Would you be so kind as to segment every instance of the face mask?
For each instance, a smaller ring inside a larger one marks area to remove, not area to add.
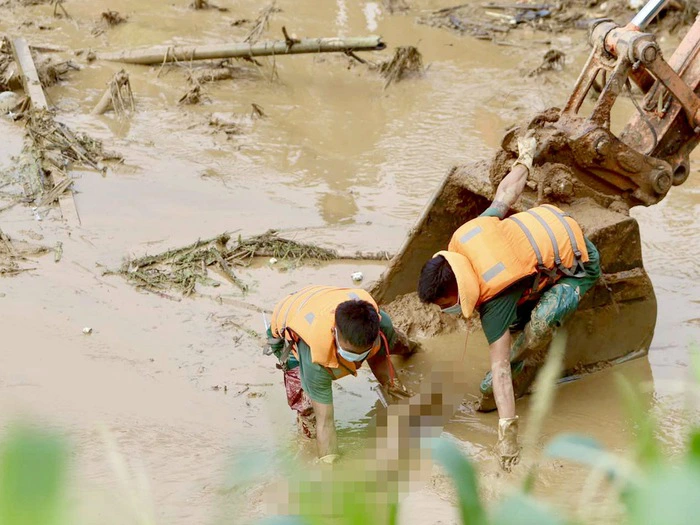
[[[451,315],[460,315],[462,312],[461,306],[459,300],[456,304],[450,307],[445,308],[441,309],[442,312]]]
[[[335,340],[337,348],[338,354],[344,359],[351,362],[358,362],[364,360],[368,356],[372,349],[372,347],[362,354],[358,354],[343,349],[338,341],[337,331],[335,331]]]

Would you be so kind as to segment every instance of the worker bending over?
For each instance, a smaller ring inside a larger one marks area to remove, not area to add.
[[[388,315],[380,310],[370,294],[361,289],[339,288],[328,286],[309,286],[284,298],[275,307],[268,332],[268,340],[271,349],[279,359],[278,367],[283,370],[289,406],[296,412],[300,430],[309,438],[316,438],[320,460],[332,464],[338,457],[338,451],[334,417],[332,381],[355,374],[365,361],[390,398],[402,398],[411,395],[398,379],[389,357],[391,353],[406,355],[414,348],[405,337],[395,331]]]
[[[585,237],[576,221],[556,207],[546,204],[506,217],[508,211],[522,193],[532,166],[536,145],[534,138],[526,137],[519,140],[520,155],[510,171],[498,186],[494,201],[480,216],[467,222],[454,233],[446,251],[439,252],[423,266],[419,280],[418,291],[421,301],[438,305],[444,312],[469,318],[475,309],[479,311],[484,332],[489,343],[491,370],[481,384],[482,395],[479,408],[483,411],[498,409],[499,418],[497,451],[502,467],[507,471],[519,461],[518,420],[515,411],[515,399],[526,393],[546,355],[555,328],[577,309],[581,297],[593,286],[600,274],[599,257],[596,247]],[[519,333],[511,346],[511,331]]]

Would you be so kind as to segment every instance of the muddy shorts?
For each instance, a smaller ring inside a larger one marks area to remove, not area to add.
[[[316,437],[316,419],[311,400],[302,388],[300,374],[300,366],[291,369],[283,370],[285,387],[288,403],[290,408],[297,412],[297,423],[300,431],[308,438],[312,439]]]

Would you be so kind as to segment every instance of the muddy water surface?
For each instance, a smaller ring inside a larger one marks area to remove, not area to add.
[[[176,105],[187,89],[186,65],[170,68],[127,66],[138,107],[130,120],[89,116],[107,81],[122,65],[72,57],[84,67],[47,92],[62,121],[104,140],[106,147],[123,153],[125,161],[104,175],[87,171],[78,173],[76,201],[83,225],[69,228],[54,210],[38,222],[29,208],[17,207],[0,215],[1,228],[13,238],[32,239],[50,246],[63,242],[63,258],[56,264],[51,255],[32,262],[33,271],[0,280],[1,341],[0,364],[0,409],[3,425],[23,414],[67,432],[75,446],[74,499],[79,523],[124,523],[134,519],[135,509],[161,523],[200,523],[212,521],[234,499],[238,517],[266,513],[257,491],[242,494],[228,485],[228,458],[241,450],[313,452],[309,445],[296,446],[293,419],[285,404],[279,372],[260,354],[259,341],[250,331],[261,332],[260,308],[270,309],[277,298],[309,283],[351,284],[350,273],[362,269],[367,282],[381,274],[381,263],[348,263],[290,269],[264,264],[240,272],[252,289],[245,297],[228,285],[203,289],[200,297],[175,301],[136,291],[119,278],[102,274],[131,254],[154,253],[226,231],[255,234],[275,227],[299,239],[346,250],[396,250],[429,196],[452,165],[490,156],[507,125],[563,100],[588,52],[583,32],[547,36],[524,31],[508,36],[509,45],[500,46],[414,23],[421,10],[449,5],[438,1],[411,2],[412,12],[389,16],[378,2],[281,0],[266,37],[279,37],[283,25],[298,36],[381,34],[390,46],[418,45],[429,68],[426,77],[384,88],[382,78],[342,56],[284,56],[275,62],[263,59],[260,68],[242,63],[240,78],[205,87],[208,102],[197,106]],[[654,208],[634,211],[641,224],[645,261],[659,297],[659,320],[650,356],[560,387],[554,411],[543,428],[542,444],[559,431],[590,433],[618,452],[628,448],[633,431],[617,400],[614,373],[651,384],[650,408],[665,422],[663,437],[672,452],[679,450],[687,420],[678,386],[688,376],[688,341],[698,338],[700,236],[697,231],[700,183],[698,156],[689,181]],[[1,7],[0,34],[23,35],[32,42],[76,49],[113,50],[140,45],[216,43],[242,39],[248,30],[230,22],[258,15],[259,1],[217,0],[228,12],[189,10],[186,0],[168,3],[120,0],[73,0],[64,4],[73,19],[53,19],[51,6]],[[494,443],[496,415],[476,415],[465,409],[457,413],[445,430],[461,442],[480,467],[483,490],[489,501],[500,497],[512,480],[499,473],[489,447]],[[338,385],[336,414],[346,448],[352,448],[369,420],[374,402],[367,373]],[[401,520],[406,523],[450,523],[454,518],[448,483],[438,475],[425,487],[408,496]],[[542,469],[537,493],[574,513],[586,472],[558,463]],[[214,111],[250,115],[252,102],[261,106],[268,117],[244,122],[242,133],[228,138],[208,125]],[[487,366],[486,343],[475,333],[462,364],[473,395]],[[528,79],[549,46],[538,43],[546,38],[570,57],[563,73]],[[21,148],[22,127],[1,121],[0,168]],[[114,9],[129,17],[128,22],[94,37],[91,33],[102,11]],[[107,458],[114,446],[128,461],[134,477],[122,485]],[[426,343],[431,350],[461,355],[465,339],[457,335]],[[600,522],[609,522],[618,510],[610,502],[600,506]],[[149,490],[137,490],[136,505],[130,495],[141,475]],[[419,361],[406,372],[416,378],[423,372]],[[104,429],[117,445],[105,446]],[[527,400],[517,408],[527,419]],[[369,58],[389,58],[389,51]]]

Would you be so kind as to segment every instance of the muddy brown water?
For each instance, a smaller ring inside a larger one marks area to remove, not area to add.
[[[425,77],[383,89],[383,80],[339,56],[279,58],[276,63],[279,78],[271,81],[271,61],[242,73],[241,78],[205,87],[209,102],[198,106],[176,106],[187,87],[183,69],[127,66],[138,107],[131,120],[88,116],[109,77],[123,66],[99,61],[88,65],[48,92],[61,120],[100,139],[126,159],[103,176],[89,171],[78,173],[76,202],[83,225],[69,228],[53,210],[39,222],[29,208],[17,207],[0,215],[1,228],[12,237],[63,246],[63,259],[55,264],[52,254],[29,263],[34,270],[0,281],[2,348],[0,355],[0,414],[3,427],[23,416],[67,433],[76,450],[70,491],[77,523],[128,523],[153,515],[157,523],[237,522],[269,512],[258,489],[231,489],[229,459],[242,451],[290,451],[309,457],[310,444],[296,445],[293,418],[286,405],[280,375],[249,330],[262,332],[259,308],[271,308],[276,299],[308,283],[351,285],[350,274],[361,269],[367,282],[380,276],[381,263],[343,263],[287,269],[262,263],[239,273],[253,288],[245,297],[228,285],[203,289],[201,297],[176,301],[136,291],[120,278],[102,275],[129,254],[154,253],[226,231],[254,234],[277,227],[293,237],[347,250],[396,250],[434,188],[453,164],[489,157],[508,125],[563,100],[588,52],[584,32],[544,35],[525,30],[506,37],[513,45],[501,46],[414,23],[420,11],[450,5],[439,1],[411,2],[411,13],[389,16],[379,2],[282,0],[266,37],[279,37],[282,24],[299,36],[381,34],[390,46],[418,45],[429,68]],[[696,155],[690,180],[654,208],[633,210],[641,225],[645,263],[658,295],[659,317],[649,356],[559,387],[555,408],[545,422],[541,443],[559,432],[587,432],[618,453],[628,451],[634,431],[618,400],[614,374],[650,385],[649,409],[663,421],[661,438],[672,454],[680,452],[688,420],[681,385],[689,376],[688,344],[699,337],[700,243],[698,220],[700,155]],[[234,19],[256,17],[260,2],[217,0],[228,12],[189,10],[186,2],[74,0],[64,3],[73,19],[53,19],[51,6],[1,7],[0,34],[23,35],[33,43],[102,50],[142,45],[211,43],[242,39],[247,29],[230,25]],[[477,415],[461,409],[445,429],[470,453],[481,473],[482,490],[489,502],[498,499],[525,473],[521,467],[510,479],[499,472],[490,449],[495,440],[496,415]],[[358,446],[375,404],[368,373],[336,385],[336,414],[345,450]],[[405,498],[401,523],[452,523],[456,518],[448,482],[437,473]],[[561,462],[543,468],[535,491],[569,513],[578,512],[586,471]],[[211,112],[249,113],[254,102],[268,115],[230,139],[208,126]],[[470,336],[466,360],[458,359],[474,396],[487,365],[487,346],[481,334]],[[427,342],[431,357],[409,363],[405,372],[415,380],[440,353],[461,357],[465,339],[459,333]],[[538,78],[526,78],[548,48],[543,38],[568,54],[565,71]],[[0,119],[0,167],[8,167],[21,146],[21,127]],[[128,16],[130,20],[95,37],[90,34],[101,12],[108,8]],[[105,431],[133,472],[123,483],[108,459]],[[619,511],[607,498],[598,497],[594,522],[610,522]],[[526,399],[517,408],[527,418]]]

